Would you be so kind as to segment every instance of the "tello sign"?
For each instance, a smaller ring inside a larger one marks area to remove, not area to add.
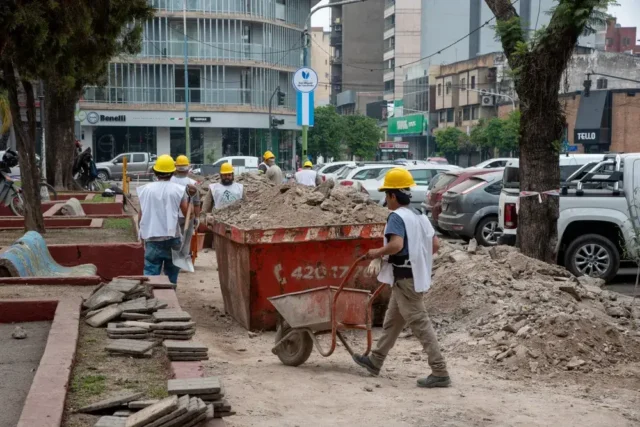
[[[577,136],[578,140],[595,140],[597,137],[595,132],[584,132],[582,133],[577,133]]]

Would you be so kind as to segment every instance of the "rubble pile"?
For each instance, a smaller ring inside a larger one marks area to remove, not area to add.
[[[347,224],[385,223],[389,211],[371,201],[367,195],[347,186],[334,186],[333,181],[328,181],[315,188],[293,183],[280,186],[257,184],[258,180],[267,181],[263,177],[256,175],[250,183],[257,191],[250,193],[248,188],[246,199],[213,213],[215,220],[247,229],[321,226]]]
[[[244,173],[235,177],[235,181],[243,185],[247,192],[247,197],[252,197],[263,191],[274,188],[275,184],[270,181],[263,175],[252,173]],[[192,176],[192,178],[197,180],[202,200],[207,193],[210,185],[216,183],[220,183],[220,176],[216,174],[205,177],[197,176]]]
[[[527,375],[560,370],[595,372],[619,363],[640,360],[640,333],[633,329],[632,320],[640,318],[640,307],[633,304],[634,299],[601,289],[604,281],[587,277],[574,277],[564,268],[528,258],[512,247],[476,248],[471,244],[471,253],[464,246],[443,242],[441,250],[434,262],[434,275],[432,287],[425,297],[425,304],[443,333],[468,332],[454,350],[457,354],[466,352],[486,356],[486,362],[507,370]]]

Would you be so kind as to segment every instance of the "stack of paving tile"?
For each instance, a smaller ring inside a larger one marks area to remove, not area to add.
[[[213,416],[213,408],[207,405],[199,398],[186,395],[179,397],[174,395],[147,406],[136,413],[127,417],[122,427],[190,427],[195,426],[208,418]]]
[[[122,355],[131,357],[144,358],[152,357],[152,350],[156,343],[154,341],[150,341],[127,339],[119,339],[110,342],[105,349],[110,355]]]
[[[168,385],[167,390],[170,395],[187,395],[201,399],[206,402],[211,402],[215,418],[220,418],[230,416],[235,414],[228,402],[224,398],[224,391],[218,377],[207,377],[203,378],[173,379],[168,381]]]
[[[153,337],[162,340],[188,340],[192,338],[195,333],[195,322],[187,321],[182,322],[180,321],[166,321],[164,322],[150,324],[150,328],[152,332]]]
[[[169,340],[165,340],[163,343],[164,348],[167,350],[167,354],[170,360],[175,361],[195,361],[208,360],[208,348],[200,343]]]
[[[140,340],[147,339],[151,337],[149,330],[149,328],[134,326],[128,326],[123,323],[109,323],[107,329],[107,334],[110,339],[135,339]]]
[[[152,313],[159,309],[163,309],[167,307],[167,303],[158,300],[154,298],[147,299],[147,298],[143,296],[120,304],[120,308],[122,309],[122,313],[120,317],[126,320],[153,320]]]

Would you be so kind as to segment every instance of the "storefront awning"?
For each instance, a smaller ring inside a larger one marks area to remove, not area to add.
[[[574,144],[600,144],[610,142],[602,140],[609,132],[602,132],[607,99],[609,92],[605,90],[601,91],[592,91],[588,97],[583,95],[580,100],[574,134]]]

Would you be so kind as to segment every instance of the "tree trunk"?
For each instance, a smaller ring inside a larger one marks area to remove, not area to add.
[[[558,158],[558,143],[562,138],[563,127],[565,118],[557,96],[559,83],[557,67],[550,67],[548,55],[534,55],[530,58],[532,63],[524,67],[518,89],[522,111],[520,133],[520,156],[519,171],[521,191],[541,193],[559,189],[560,173]],[[559,197],[550,195],[541,194],[520,198],[518,229],[518,240],[522,254],[551,263],[556,263],[557,223],[559,212]],[[534,80],[536,84],[527,84]]]
[[[25,80],[21,81],[26,94],[26,101],[28,127],[26,132],[22,122],[18,97],[18,83],[13,65],[6,61],[3,65],[4,78],[6,82],[12,115],[14,119],[14,130],[16,135],[17,149],[19,156],[23,194],[25,205],[25,231],[36,231],[44,234],[45,229],[39,190],[39,177],[36,159],[35,139],[36,135],[36,118],[35,101],[32,84]]]
[[[75,106],[77,99],[74,94],[63,91],[59,91],[52,85],[47,85],[45,94],[46,122],[46,147],[47,181],[58,190],[71,190],[76,189],[72,171],[74,162],[75,142]]]

